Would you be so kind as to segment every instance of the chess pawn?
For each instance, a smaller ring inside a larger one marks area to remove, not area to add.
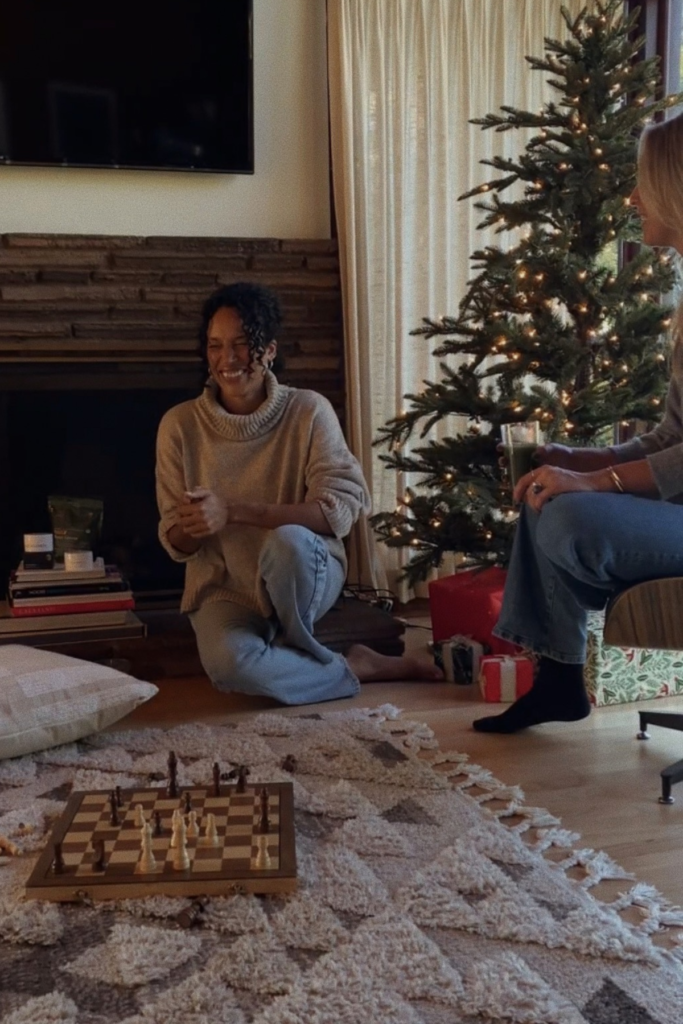
[[[197,822],[197,813],[195,810],[191,810],[188,816],[188,820],[186,832],[187,838],[196,838],[199,834],[199,830]]]
[[[219,839],[216,825],[215,814],[209,812],[206,817],[205,830],[203,842],[206,846],[219,846]]]
[[[135,827],[142,829],[145,824],[145,818],[142,804],[137,803],[135,807],[135,816],[134,821]]]
[[[173,860],[173,868],[176,870],[187,870],[190,866],[190,860],[187,852],[186,841],[186,828],[184,818],[180,816],[176,829],[176,836],[177,846],[176,844]]]
[[[137,869],[140,873],[148,874],[154,872],[157,866],[157,863],[152,850],[152,826],[146,821],[141,830],[141,856],[138,862]]]

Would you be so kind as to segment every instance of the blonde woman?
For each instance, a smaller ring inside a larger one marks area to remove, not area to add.
[[[663,420],[654,430],[624,444],[601,449],[575,449],[555,444],[543,445],[536,454],[540,466],[521,478],[514,489],[514,500],[523,504],[516,533],[500,619],[494,633],[531,649],[541,656],[533,689],[500,715],[475,720],[474,728],[480,732],[511,733],[548,721],[574,721],[588,716],[590,709],[583,678],[586,647],[586,618],[588,609],[602,609],[613,592],[648,578],[683,575],[683,311],[680,307],[675,317],[673,367]],[[630,200],[641,216],[644,244],[668,248],[683,254],[683,114],[647,129],[641,138],[636,186]]]

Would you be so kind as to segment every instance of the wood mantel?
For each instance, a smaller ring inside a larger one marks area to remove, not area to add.
[[[161,365],[170,370],[198,373],[199,363],[196,353],[199,313],[203,300],[220,285],[247,279],[273,288],[283,303],[284,322],[279,341],[286,365],[283,382],[320,391],[342,412],[344,388],[340,283],[336,240],[247,239],[249,238],[9,234],[2,236],[0,249],[0,371],[8,383],[26,371],[48,383],[58,365],[62,376],[71,363],[75,374],[122,372],[126,379],[137,377],[144,366]]]

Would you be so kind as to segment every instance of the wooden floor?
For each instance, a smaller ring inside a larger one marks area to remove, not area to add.
[[[466,752],[472,761],[488,768],[504,783],[522,785],[529,804],[544,807],[562,819],[565,827],[582,833],[584,846],[605,850],[641,881],[652,883],[676,904],[683,905],[683,782],[673,789],[677,801],[669,807],[658,804],[660,769],[683,757],[683,734],[652,727],[650,742],[636,741],[638,707],[683,710],[683,698],[598,709],[583,723],[545,725],[511,737],[482,736],[471,729],[471,720],[496,708],[482,703],[474,688],[442,683],[405,682],[365,684],[357,698],[319,705],[321,710],[396,704],[405,717],[427,723],[434,731],[442,749]],[[191,719],[208,723],[232,722],[266,709],[288,714],[301,714],[301,708],[281,708],[268,700],[216,692],[204,677],[158,679],[159,695],[123,720],[118,728],[176,725]],[[415,625],[407,630],[407,644],[412,648],[423,647],[430,634]]]

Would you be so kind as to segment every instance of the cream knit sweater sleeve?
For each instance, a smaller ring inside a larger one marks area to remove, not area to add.
[[[370,496],[359,464],[348,448],[337,417],[329,401],[321,395],[305,391],[299,393],[302,406],[311,406],[311,425],[310,446],[306,467],[306,500],[317,500],[334,535],[338,538],[345,538],[361,513],[367,514],[370,509]]]

